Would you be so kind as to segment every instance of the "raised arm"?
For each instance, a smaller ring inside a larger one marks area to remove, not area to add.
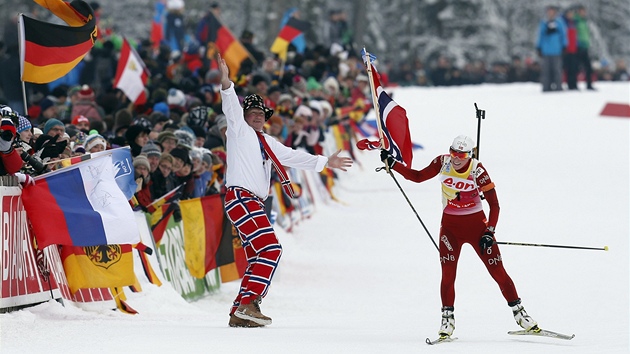
[[[221,75],[221,85],[223,90],[225,90],[229,88],[231,84],[231,80],[229,78],[229,69],[225,61],[221,56],[220,54],[217,54],[217,60],[219,67],[219,68]]]

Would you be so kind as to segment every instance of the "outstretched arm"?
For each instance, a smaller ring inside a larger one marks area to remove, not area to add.
[[[339,157],[338,155],[341,151],[341,149],[328,157],[328,161],[327,165],[331,168],[335,168],[339,169],[343,171],[347,171],[347,167],[348,168],[352,166],[352,159],[348,157]]]
[[[221,56],[220,54],[217,54],[217,59],[221,76],[221,81],[222,89],[225,90],[229,88],[231,84],[231,80],[229,78],[229,69],[225,61]]]
[[[415,182],[420,183],[436,176],[440,172],[442,164],[442,160],[441,156],[436,157],[428,166],[421,170],[412,169],[401,164],[396,162],[386,150],[381,150],[381,160],[388,165],[392,169],[399,173],[406,179]]]

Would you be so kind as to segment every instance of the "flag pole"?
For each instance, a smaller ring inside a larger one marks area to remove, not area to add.
[[[384,140],[381,122],[380,112],[378,100],[378,96],[375,88],[373,84],[373,76],[374,74],[371,69],[372,67],[370,60],[369,52],[364,48],[363,49],[365,53],[365,57],[367,58],[366,68],[369,80],[368,79],[371,91],[373,106],[375,112],[378,132],[379,134],[379,141],[381,145],[381,149],[385,149]],[[388,173],[390,173],[389,168],[386,163],[386,169]]]
[[[28,110],[26,94],[25,84],[22,79],[23,71],[22,73],[24,62],[23,64],[23,59],[20,59],[21,64],[20,67],[21,68],[20,73],[20,79],[22,88],[22,92],[24,108],[24,112],[20,112],[25,116],[29,115],[27,114]],[[22,40],[23,35],[21,29],[23,12],[18,15],[17,27],[18,25],[18,33],[19,39],[18,37],[19,49],[20,57],[24,56],[22,55],[24,48],[22,48]]]
[[[373,84],[373,75],[369,52],[368,53],[364,46],[363,50],[365,54],[367,71],[372,95],[374,110],[375,111],[381,149],[385,149],[384,143],[384,139],[381,122],[380,112],[377,93],[376,94],[376,89]],[[385,168],[387,172],[392,178],[401,192],[414,213],[419,222],[438,251],[439,253],[439,247],[430,233],[428,229],[422,220],[409,199],[386,162],[385,164]],[[377,172],[381,169],[380,167]]]
[[[285,64],[286,64],[285,60],[280,57],[279,56],[280,62],[280,66],[279,77],[281,81],[283,77],[284,76],[285,68]]]

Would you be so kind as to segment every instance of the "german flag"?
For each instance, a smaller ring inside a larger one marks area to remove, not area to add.
[[[179,205],[176,203],[164,203],[156,208],[152,209],[154,211],[150,213],[150,220],[151,230],[156,247],[159,247],[165,231],[168,226],[170,218],[174,215],[175,211],[179,210]]]
[[[73,1],[65,11],[54,12],[56,15],[63,14],[62,19],[68,23],[79,24],[84,20],[84,24],[73,27],[52,24],[40,21],[21,15],[19,17],[20,42],[21,54],[21,75],[23,81],[35,83],[49,83],[65,75],[77,65],[90,50],[93,46],[97,36],[96,22],[91,8],[84,1]],[[85,16],[81,13],[86,11],[90,12]]]
[[[242,62],[246,59],[252,57],[247,50],[233,35],[228,28],[219,21],[212,13],[208,13],[202,20],[197,31],[196,35],[199,41],[207,47],[206,57],[213,60],[217,50],[226,62],[233,80],[237,77]]]
[[[61,258],[70,290],[74,293],[80,288],[109,288],[113,287],[134,285],[138,283],[137,279],[134,272],[133,261],[132,246],[127,244],[118,245],[112,244],[110,245],[105,245],[86,247],[63,246],[61,252]]]
[[[149,247],[140,242],[134,246],[138,251],[140,259],[140,263],[146,276],[150,283],[159,286],[163,285],[150,263],[148,256],[152,254],[153,250]]]
[[[69,158],[64,159],[59,161],[62,167],[66,167],[91,159],[91,154],[85,154],[83,155],[77,156]]]
[[[286,61],[289,44],[298,36],[306,31],[311,26],[308,22],[300,20],[294,17],[292,17],[283,27],[274,41],[270,49],[271,53],[276,53],[282,60]]]
[[[350,151],[352,150],[350,142],[350,137],[345,128],[341,123],[338,124],[330,125],[336,145],[337,149],[341,149],[346,151]]]
[[[225,216],[223,226],[223,235],[217,253],[217,264],[219,267],[221,282],[224,283],[242,278],[248,265],[247,259],[239,237],[236,230],[228,218]]]
[[[114,299],[118,309],[119,310],[124,313],[134,315],[139,313],[126,303],[127,298],[122,287],[112,287],[109,289]]]
[[[79,0],[73,1],[69,3],[62,0],[33,0],[39,5],[51,11],[55,15],[72,27],[80,27],[86,24],[94,18],[93,11],[91,7],[86,2]]]
[[[180,205],[184,230],[184,244],[185,262],[191,275],[199,279],[203,278],[210,270],[217,268],[216,255],[222,236],[224,213],[223,203],[220,195],[217,194],[208,196],[180,201]]]

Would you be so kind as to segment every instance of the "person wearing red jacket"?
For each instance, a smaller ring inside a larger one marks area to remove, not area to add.
[[[14,174],[20,170],[23,164],[22,158],[20,156],[14,148],[13,142],[16,135],[16,126],[10,118],[2,118],[0,125],[0,158],[1,162],[0,167],[0,175],[9,175]]]
[[[527,331],[540,331],[536,322],[525,311],[512,280],[504,268],[501,254],[494,236],[499,214],[499,204],[493,183],[485,167],[477,160],[472,157],[474,144],[471,138],[461,135],[455,138],[450,148],[450,154],[437,156],[428,166],[421,170],[415,170],[396,162],[386,149],[381,151],[381,160],[408,180],[420,183],[437,176],[441,181],[443,209],[439,239],[439,249],[442,273],[441,288],[442,312],[442,321],[439,333],[441,339],[451,337],[455,327],[454,313],[455,281],[458,262],[462,246],[466,243],[472,245],[476,252],[499,287],[508,304],[511,308],[516,322]],[[489,205],[489,216],[487,219],[481,203],[482,192]]]
[[[563,55],[563,68],[565,73],[568,90],[578,90],[577,84],[578,68],[578,62],[577,31],[574,19],[574,8],[569,8],[564,13],[563,17],[567,30],[567,45]]]

